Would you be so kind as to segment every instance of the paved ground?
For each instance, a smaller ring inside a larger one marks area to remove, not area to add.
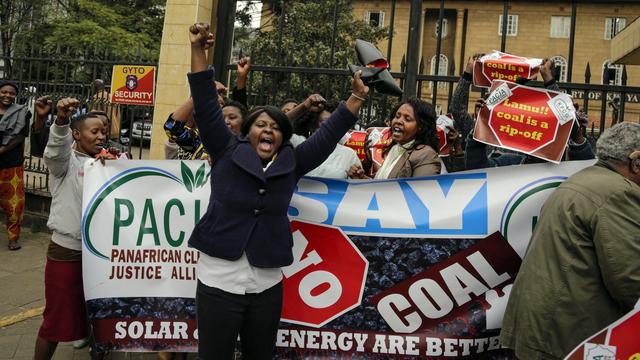
[[[42,311],[44,304],[44,269],[46,249],[49,241],[49,234],[43,233],[31,233],[27,228],[23,232],[21,238],[22,249],[18,251],[9,251],[6,246],[7,240],[4,224],[0,225],[0,300],[0,359],[23,360],[32,359],[37,332],[42,320]],[[60,343],[53,359],[62,360],[71,360],[90,359],[87,348],[75,350],[70,343]],[[106,355],[105,359],[158,359],[157,355],[153,353],[145,354],[114,353]],[[0,213],[0,220],[4,223],[4,216]],[[195,359],[195,354],[190,354],[189,359]]]

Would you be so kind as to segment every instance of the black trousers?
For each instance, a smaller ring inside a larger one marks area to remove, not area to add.
[[[233,359],[238,333],[241,337],[242,360],[265,360],[273,358],[278,326],[280,319],[282,304],[282,282],[258,294],[248,294],[242,295],[232,294],[216,288],[209,287],[198,281],[196,297],[199,346],[198,347],[198,358],[202,360],[211,360],[215,359],[228,360]]]

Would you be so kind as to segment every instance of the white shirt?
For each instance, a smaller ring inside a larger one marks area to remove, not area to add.
[[[197,267],[197,278],[204,284],[210,287],[214,287],[229,293],[237,294],[241,295],[254,293],[260,293],[278,284],[283,278],[281,268],[260,268],[252,266],[249,262],[244,252],[238,260],[232,261],[210,256],[201,252]],[[274,161],[270,161],[263,169],[265,171]]]
[[[411,147],[415,141],[414,140],[402,145],[398,143],[393,146],[390,150],[381,167],[376,174],[374,178],[377,179],[387,179],[390,173],[396,164],[403,154],[407,152],[407,149]]]
[[[348,170],[352,165],[360,163],[360,161],[355,151],[352,149],[343,145],[337,144],[335,149],[323,163],[313,170],[306,174],[306,176],[310,176],[326,178],[341,179],[347,179]]]
[[[213,257],[201,252],[197,267],[197,275],[199,280],[204,284],[210,287],[214,287],[230,293],[242,295],[250,293],[260,293],[272,287],[282,281],[283,276],[280,268],[260,268],[252,266],[248,261],[245,252],[237,261],[231,261],[219,258]]]

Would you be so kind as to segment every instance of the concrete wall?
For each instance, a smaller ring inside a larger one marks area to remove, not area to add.
[[[217,0],[167,0],[156,88],[156,98],[150,154],[150,159],[164,159],[164,145],[167,139],[163,129],[163,125],[169,115],[189,97],[189,92],[186,75],[190,70],[190,46],[188,34],[188,27],[197,21],[214,23]]]

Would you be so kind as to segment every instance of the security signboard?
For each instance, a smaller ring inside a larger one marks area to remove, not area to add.
[[[111,89],[111,103],[134,105],[154,105],[154,100],[155,78],[156,66],[127,65],[113,65]]]

